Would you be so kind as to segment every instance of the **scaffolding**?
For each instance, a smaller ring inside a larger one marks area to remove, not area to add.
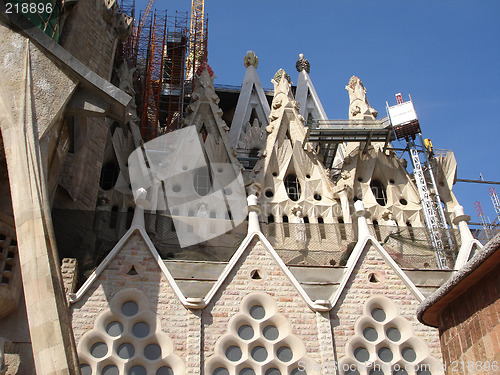
[[[164,133],[178,129],[182,126],[182,121],[186,94],[185,75],[185,70],[188,48],[188,22],[189,18],[187,13],[182,13],[176,12],[175,16],[167,18],[167,30],[163,80],[160,103],[160,133]]]
[[[146,142],[158,136],[159,120],[160,97],[162,86],[163,71],[165,51],[166,25],[167,19],[166,12],[162,13],[155,11],[151,19],[148,46],[145,61],[144,70],[145,74],[142,77],[142,101],[139,113],[141,121],[140,126],[142,139]]]

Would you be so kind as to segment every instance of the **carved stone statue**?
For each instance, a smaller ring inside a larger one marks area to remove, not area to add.
[[[349,119],[376,119],[378,113],[375,109],[371,108],[366,95],[366,89],[363,85],[362,81],[356,76],[352,76],[350,80],[348,85],[345,87],[349,94],[350,103],[349,108]]]

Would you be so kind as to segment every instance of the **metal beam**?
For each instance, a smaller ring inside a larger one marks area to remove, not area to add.
[[[500,185],[500,182],[494,181],[483,181],[479,180],[463,179],[458,179],[455,181],[460,182],[476,183],[487,184],[493,184]]]

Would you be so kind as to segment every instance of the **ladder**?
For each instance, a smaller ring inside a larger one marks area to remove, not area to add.
[[[429,162],[426,162],[427,166],[427,173],[430,180],[428,184],[420,158],[418,149],[414,141],[409,139],[407,143],[413,167],[416,184],[419,192],[425,220],[431,238],[431,242],[435,250],[436,259],[437,265],[439,269],[449,269],[442,233],[442,229],[447,229],[444,213],[439,196],[437,193],[434,177]],[[431,194],[428,185],[432,186],[434,190],[434,198]],[[450,237],[447,241],[451,241]]]

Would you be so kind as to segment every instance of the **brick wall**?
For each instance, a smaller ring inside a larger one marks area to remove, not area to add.
[[[108,308],[108,301],[119,291],[125,288],[138,288],[146,294],[150,303],[149,308],[159,316],[162,330],[172,339],[175,354],[180,355],[184,360],[187,349],[187,341],[189,330],[188,324],[196,324],[196,314],[184,308],[173,291],[158,265],[147,248],[141,236],[135,232],[94,283],[80,300],[72,306],[71,311],[75,339],[77,344],[84,333],[93,328],[95,320],[99,314]],[[139,275],[128,275],[127,273],[133,264]]]
[[[62,32],[60,44],[74,56],[89,68],[102,77],[107,80],[111,80],[112,65],[114,58],[116,46],[117,36],[115,31],[111,24],[103,18],[104,12],[104,0],[80,0],[74,7],[66,19]]]
[[[400,314],[410,322],[415,332],[415,335],[425,341],[429,347],[431,354],[441,360],[441,352],[439,343],[438,330],[421,324],[416,318],[416,312],[419,302],[413,294],[389,265],[384,260],[374,246],[368,243],[369,249],[363,252],[349,280],[336,308],[331,311],[331,319],[333,328],[335,344],[335,356],[338,361],[344,356],[347,342],[354,334],[354,322],[362,315],[365,302],[373,295],[381,295],[390,299],[397,305]],[[374,272],[378,272],[379,283],[369,282],[369,275]]]
[[[202,320],[204,331],[204,354],[206,359],[213,354],[217,339],[223,334],[227,332],[228,323],[232,316],[240,311],[240,303],[245,296],[253,292],[262,292],[272,296],[277,306],[277,311],[285,316],[291,325],[291,333],[301,339],[307,349],[307,355],[320,363],[322,357],[320,347],[321,343],[318,339],[318,331],[325,331],[324,326],[317,314],[310,309],[291,282],[269,253],[260,242],[253,242],[247,251],[230,274],[221,288],[209,305],[202,311]],[[258,268],[263,276],[262,280],[252,280],[249,272]]]
[[[500,366],[500,274],[497,269],[485,275],[481,280],[452,302],[441,312],[439,320],[441,345],[443,349],[443,358],[445,362],[454,366],[455,360],[459,367],[459,372],[468,373],[474,373],[461,366],[461,361],[488,362],[498,361],[496,365]],[[476,373],[499,373],[493,371],[489,372],[484,370],[474,372]],[[453,373],[449,367],[448,373]]]

